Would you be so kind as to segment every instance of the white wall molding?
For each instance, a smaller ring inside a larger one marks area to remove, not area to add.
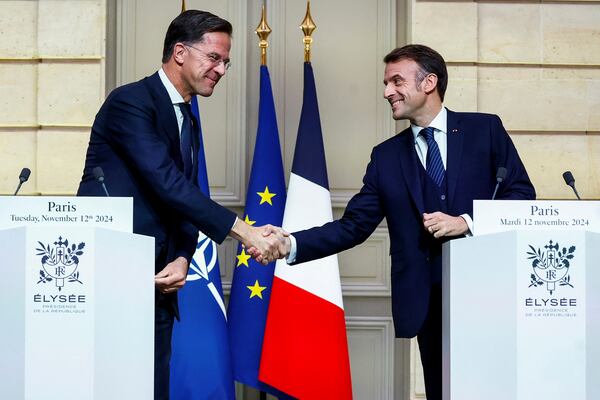
[[[359,399],[371,399],[390,400],[394,399],[394,342],[393,323],[391,317],[384,317],[355,316],[346,318],[346,326],[348,337],[353,386],[353,397]]]

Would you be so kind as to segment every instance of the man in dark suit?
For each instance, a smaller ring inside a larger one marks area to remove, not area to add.
[[[385,217],[391,241],[392,307],[396,337],[417,337],[424,371],[427,400],[441,399],[442,369],[442,324],[441,311],[442,245],[446,240],[471,234],[472,228],[472,203],[474,199],[491,199],[494,190],[498,167],[506,167],[507,175],[497,194],[498,199],[535,199],[535,191],[513,144],[498,117],[490,114],[453,112],[442,106],[447,83],[447,73],[444,60],[437,52],[423,45],[409,45],[394,50],[385,57],[384,96],[391,105],[394,120],[410,120],[411,126],[373,149],[360,192],[351,199],[342,218],[322,226],[294,233],[290,237],[288,263],[300,263],[340,252],[364,242]]]
[[[177,290],[184,285],[190,260],[195,252],[199,230],[220,244],[228,235],[258,249],[256,254],[262,254],[265,263],[280,255],[276,238],[265,238],[260,232],[237,218],[235,214],[203,195],[197,185],[197,153],[199,145],[198,123],[190,112],[189,102],[194,95],[210,96],[229,65],[232,27],[229,22],[207,12],[191,10],[183,13],[173,20],[166,33],[161,70],[151,76],[116,89],[108,97],[98,113],[93,125],[82,180],[77,194],[81,196],[104,196],[103,190],[94,179],[93,168],[101,167],[106,177],[106,185],[112,196],[134,197],[133,232],[155,237],[155,282],[157,291],[155,305],[155,399],[167,399],[169,394],[169,367],[171,335],[174,317],[178,317]]]

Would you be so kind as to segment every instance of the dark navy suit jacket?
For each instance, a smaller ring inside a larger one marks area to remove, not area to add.
[[[218,243],[224,240],[234,223],[236,215],[205,196],[196,185],[197,166],[194,161],[193,178],[190,182],[184,177],[180,145],[179,131],[174,109],[168,94],[157,73],[151,76],[116,89],[110,94],[98,113],[93,125],[82,180],[77,194],[81,196],[103,196],[104,192],[93,176],[93,168],[99,165],[103,169],[107,188],[111,196],[134,197],[133,228],[135,233],[155,237],[155,268],[157,273],[178,256],[183,256],[190,260],[195,250],[199,230]],[[193,145],[196,152],[199,145],[199,138],[195,136]]]
[[[432,275],[432,238],[423,228],[422,215],[425,211],[419,168],[421,168],[415,149],[413,132],[408,128],[402,132],[380,144],[373,149],[360,192],[351,199],[342,218],[319,227],[293,233],[297,243],[297,252],[295,264],[337,253],[361,243],[366,240],[382,220],[386,217],[391,243],[392,310],[397,337],[413,337],[419,332],[427,313],[431,285],[435,279]],[[473,199],[491,199],[496,182],[497,167],[506,167],[508,176],[500,186],[497,199],[535,199],[535,191],[513,144],[498,116],[478,113],[459,113],[448,111],[447,122],[447,202],[449,215],[472,214]],[[441,244],[437,243],[436,248],[441,249]]]

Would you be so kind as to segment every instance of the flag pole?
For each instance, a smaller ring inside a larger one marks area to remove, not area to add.
[[[259,46],[261,50],[261,65],[267,65],[267,50],[268,44],[267,39],[272,31],[267,22],[266,17],[266,10],[265,3],[263,0],[262,11],[262,15],[261,20],[258,26],[255,31],[258,36],[260,40],[259,42]]]
[[[303,41],[304,45],[304,62],[311,62],[311,45],[313,40],[312,37],[312,32],[317,28],[311,16],[310,11],[310,1],[307,1],[307,5],[306,14],[300,26],[301,29],[304,33],[304,37]]]
[[[265,0],[263,0],[261,16],[261,20],[255,31],[260,40],[258,45],[261,51],[261,66],[267,66],[267,49],[269,45],[267,39],[272,31],[270,27],[267,22]],[[259,392],[259,400],[267,400],[267,393],[261,389]]]
[[[181,13],[185,12],[186,10],[186,5],[185,0],[182,0],[181,7]]]

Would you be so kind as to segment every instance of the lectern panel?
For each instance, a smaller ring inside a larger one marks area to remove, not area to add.
[[[517,231],[493,234],[455,240],[444,245],[443,298],[444,400],[510,399],[519,400],[543,399],[548,400],[592,400],[600,397],[600,351],[598,341],[600,334],[600,292],[597,287],[600,280],[600,234],[582,231]]]
[[[0,277],[0,315],[2,319],[2,327],[0,331],[0,377],[3,396],[10,399],[24,399],[25,380],[24,382],[25,359],[23,355],[25,351],[25,295],[25,284],[22,267],[25,263],[25,252],[9,251],[13,249],[25,248],[25,228],[19,228],[5,231],[0,230]]]
[[[23,399],[34,400],[59,399],[63,400],[150,399],[153,393],[154,279],[154,249],[153,238],[122,232],[90,227],[67,226],[25,227],[0,230],[0,273],[5,279],[0,280],[0,318],[2,325],[0,332],[0,397],[15,400]]]

